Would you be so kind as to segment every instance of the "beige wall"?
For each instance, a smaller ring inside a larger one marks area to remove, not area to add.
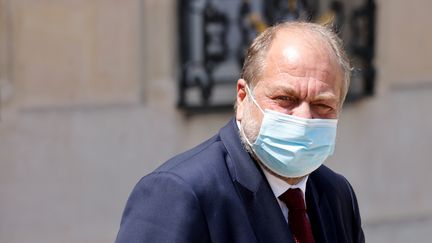
[[[230,117],[231,113],[203,115],[186,117],[175,108],[176,97],[175,64],[176,32],[175,0],[0,0],[0,88],[11,95],[2,103],[0,132],[0,242],[112,242],[117,231],[121,213],[130,190],[139,178],[173,155],[198,143],[217,131]],[[336,154],[326,163],[350,179],[358,194],[366,230],[368,242],[410,242],[409,236],[416,233],[419,241],[427,235],[432,223],[432,196],[428,192],[432,179],[428,174],[432,169],[430,159],[432,115],[427,112],[432,104],[432,77],[431,54],[432,32],[428,30],[428,11],[432,4],[425,0],[406,1],[398,0],[389,2],[380,0],[378,4],[377,43],[378,93],[373,97],[346,106],[341,119]]]
[[[431,46],[432,40],[432,32],[429,27],[430,19],[430,10],[432,6],[431,2],[427,0],[405,1],[401,0],[397,0],[389,2],[381,0],[379,3],[378,29],[377,64],[380,68],[379,76],[384,86],[410,86],[432,81],[432,65],[430,61],[432,57],[432,50]]]
[[[16,0],[11,2],[11,8],[13,29],[12,36],[14,54],[13,73],[16,90],[16,98],[24,107],[49,107],[122,103],[137,103],[140,99],[140,82],[142,81],[140,43],[141,14],[142,10],[139,1],[135,0],[118,1],[112,0],[101,1],[71,0],[50,1],[46,0],[38,1]]]

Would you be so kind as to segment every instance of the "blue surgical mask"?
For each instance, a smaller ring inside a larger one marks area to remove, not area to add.
[[[290,178],[301,177],[309,174],[321,166],[328,156],[332,155],[334,150],[337,126],[337,119],[307,119],[285,114],[271,110],[263,110],[258,104],[247,86],[246,86],[250,97],[254,103],[264,114],[259,133],[255,141],[252,143],[246,138],[247,141],[257,158],[270,170],[279,175]]]

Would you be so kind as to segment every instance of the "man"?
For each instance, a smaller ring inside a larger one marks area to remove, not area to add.
[[[316,24],[291,22],[280,24],[268,29],[255,39],[247,54],[241,77],[237,83],[236,116],[212,138],[193,149],[175,157],[139,181],[131,194],[125,209],[116,243],[149,242],[171,242],[180,243],[207,242],[218,243],[239,242],[243,243],[260,242],[264,243],[283,242],[365,242],[356,197],[348,181],[322,164],[333,151],[336,133],[336,124],[348,87],[350,75],[350,67],[337,36],[327,28]]]

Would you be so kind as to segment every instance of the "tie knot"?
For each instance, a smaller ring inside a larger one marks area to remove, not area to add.
[[[304,202],[303,195],[302,191],[298,188],[294,188],[296,189],[289,189],[280,196],[279,195],[279,199],[283,201],[286,205],[290,211],[293,210],[306,210],[305,204]]]

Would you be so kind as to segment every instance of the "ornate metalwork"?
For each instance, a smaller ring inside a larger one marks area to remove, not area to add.
[[[245,51],[254,37],[266,28],[279,22],[299,19],[309,21],[325,23],[331,22],[333,27],[345,41],[347,50],[353,61],[355,68],[351,87],[348,96],[348,100],[354,100],[374,93],[375,69],[373,63],[374,52],[375,20],[375,5],[373,0],[365,0],[362,5],[353,6],[348,0],[343,1],[295,0],[179,0],[178,7],[179,24],[178,28],[179,32],[179,91],[178,106],[189,112],[209,112],[220,110],[232,109],[235,88],[234,87],[239,75],[244,58]]]

